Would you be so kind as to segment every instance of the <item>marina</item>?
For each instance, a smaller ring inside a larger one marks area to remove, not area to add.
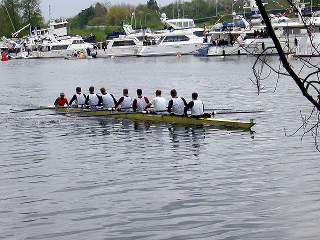
[[[175,56],[190,55],[213,56],[254,55],[277,55],[273,42],[268,33],[264,22],[254,1],[249,1],[251,16],[247,19],[235,12],[231,12],[232,22],[218,22],[211,26],[197,27],[191,18],[181,18],[169,19],[165,13],[161,14],[160,19],[164,27],[163,29],[153,30],[146,27],[136,29],[130,24],[122,22],[123,32],[108,34],[104,42],[88,43],[79,36],[68,36],[67,31],[68,21],[55,22],[51,20],[48,29],[30,29],[30,34],[23,37],[21,41],[15,43],[12,39],[2,38],[1,49],[11,58],[68,58],[77,53],[84,55],[102,58],[128,57],[163,56],[171,55]],[[296,55],[317,55],[317,47],[309,43],[320,32],[319,17],[314,15],[306,17],[302,16],[305,5],[299,1],[294,2],[298,17],[290,18],[281,14],[277,15],[271,14],[269,16],[272,26],[285,54]],[[28,27],[27,25],[13,35],[18,34],[21,30]]]

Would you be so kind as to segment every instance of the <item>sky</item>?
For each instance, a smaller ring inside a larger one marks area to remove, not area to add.
[[[51,15],[51,19],[63,18],[67,18],[72,17],[76,15],[83,10],[90,7],[93,4],[97,2],[105,3],[106,2],[110,2],[112,5],[124,3],[128,3],[134,5],[142,4],[146,4],[148,0],[91,0],[41,0],[41,6],[42,14],[47,22],[50,18]],[[175,0],[157,0],[158,6],[164,6],[169,4],[175,2]],[[49,5],[51,10],[49,15]]]

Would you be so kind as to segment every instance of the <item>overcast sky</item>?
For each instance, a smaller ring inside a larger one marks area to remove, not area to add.
[[[41,0],[42,12],[45,19],[45,20],[49,20],[49,7],[50,5],[51,13],[51,19],[61,18],[59,17],[66,18],[72,17],[74,16],[83,10],[89,7],[94,3],[99,2],[104,3],[107,1],[103,0]],[[106,0],[109,2],[113,5],[115,4],[128,3],[133,4],[131,5],[146,4],[148,0]],[[175,2],[175,0],[157,0],[158,5],[160,6],[164,6],[169,4],[173,2]]]

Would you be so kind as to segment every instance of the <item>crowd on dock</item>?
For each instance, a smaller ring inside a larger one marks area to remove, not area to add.
[[[72,97],[70,101],[68,101],[64,93],[60,93],[60,96],[55,100],[54,105],[58,107],[64,106],[75,107],[86,107],[93,110],[104,109],[108,109],[125,112],[143,112],[149,109],[156,114],[166,114],[168,113],[172,115],[183,116],[187,116],[187,112],[191,110],[191,117],[202,117],[205,115],[204,110],[204,105],[202,101],[198,99],[198,94],[194,91],[191,96],[192,100],[188,102],[183,97],[179,97],[175,88],[170,91],[171,99],[168,101],[161,96],[162,91],[158,89],[155,93],[155,97],[149,100],[149,98],[143,95],[142,89],[136,89],[137,98],[130,98],[128,89],[123,89],[123,96],[116,100],[112,93],[108,93],[104,87],[100,88],[101,94],[96,94],[94,86],[89,86],[89,94],[82,93],[81,87],[76,87],[76,92]]]

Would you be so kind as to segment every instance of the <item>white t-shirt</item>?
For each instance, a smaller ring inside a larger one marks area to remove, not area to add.
[[[167,106],[167,102],[166,101],[163,97],[158,96],[154,98],[151,101],[152,106],[153,106],[155,111],[162,111],[166,110]]]

